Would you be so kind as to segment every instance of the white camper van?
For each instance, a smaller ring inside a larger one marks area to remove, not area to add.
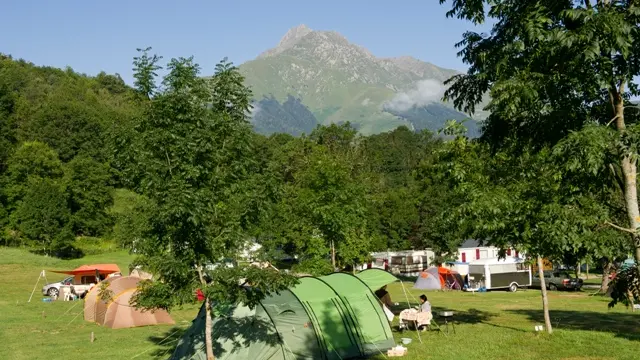
[[[420,272],[430,266],[435,256],[432,250],[405,250],[403,251],[392,251],[372,253],[371,255],[372,261],[369,263],[362,266],[363,269],[370,268],[377,268],[382,269],[396,275],[405,276],[418,276]]]
[[[524,259],[518,258],[508,258],[504,259],[492,258],[480,259],[469,263],[469,270],[468,277],[469,289],[476,290],[483,287],[488,290],[499,289],[507,289],[512,292],[516,292],[519,287],[526,287],[531,286],[532,278],[531,267],[524,262]]]

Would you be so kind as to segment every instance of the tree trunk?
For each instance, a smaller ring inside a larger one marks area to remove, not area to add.
[[[335,249],[335,245],[333,240],[331,240],[331,245],[330,243],[331,249],[331,256],[332,266],[334,273],[336,270],[336,262]]]
[[[586,278],[588,281],[589,277],[589,262],[586,262]]]
[[[625,203],[629,220],[630,229],[637,230],[640,226],[640,212],[638,204],[636,183],[637,171],[637,165],[635,161],[628,157],[622,159],[622,169],[624,177],[625,193],[624,195],[625,199]],[[636,261],[636,264],[640,264],[640,237],[636,234],[632,234],[632,237],[634,249],[634,257]]]
[[[624,156],[621,160],[621,168],[624,179],[624,200],[629,222],[629,229],[635,231],[640,228],[640,212],[637,195],[637,163],[632,156]],[[623,96],[625,89],[625,84],[623,81],[616,90],[615,86],[609,90],[613,108],[614,108],[614,118],[618,132],[622,135],[626,131],[626,127],[624,115],[624,101]],[[636,261],[636,266],[640,266],[640,237],[636,232],[632,237],[634,249],[634,257]]]
[[[206,312],[205,325],[205,343],[207,360],[216,360],[213,352],[212,329],[211,306],[208,296],[205,300],[205,308]]]
[[[581,274],[581,262],[578,262],[576,270],[576,277],[579,278],[580,278]]]
[[[611,271],[611,266],[612,266],[609,260],[607,259],[603,267],[603,271],[600,291],[605,294],[607,294],[609,286],[609,275]]]
[[[538,255],[537,259],[539,276],[540,277],[542,298],[544,318],[545,324],[546,329],[549,334],[552,334],[552,327],[549,312],[548,299],[545,279],[544,278],[544,265],[542,257]]]
[[[206,310],[205,319],[205,344],[207,360],[215,360],[215,356],[213,352],[212,326],[211,309],[211,304],[209,298],[205,296],[205,312]],[[198,265],[198,273],[200,281],[204,288],[207,284],[202,271],[202,266]]]

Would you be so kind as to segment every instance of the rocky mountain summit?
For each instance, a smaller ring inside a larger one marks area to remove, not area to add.
[[[277,46],[262,53],[254,60],[242,64],[240,68],[254,92],[256,103],[253,118],[256,129],[262,133],[285,132],[293,134],[307,133],[317,124],[351,122],[364,134],[379,133],[404,125],[416,130],[425,129],[436,131],[449,119],[464,119],[469,117],[457,111],[451,105],[440,102],[445,88],[442,82],[459,72],[406,56],[391,58],[379,58],[363,47],[352,43],[339,33],[332,31],[314,31],[303,24],[289,30],[281,39]],[[471,120],[467,125],[471,135],[477,134],[477,123]]]

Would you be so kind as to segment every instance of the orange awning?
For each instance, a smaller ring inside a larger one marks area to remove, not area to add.
[[[120,272],[119,267],[115,264],[94,264],[90,265],[83,265],[73,270],[64,271],[58,270],[51,270],[52,272],[61,273],[72,275],[95,275],[96,271],[100,274],[105,275]]]

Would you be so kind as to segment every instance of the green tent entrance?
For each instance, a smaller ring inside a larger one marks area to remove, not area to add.
[[[321,277],[303,277],[295,287],[267,297],[254,310],[241,305],[231,309],[224,315],[213,317],[213,334],[215,359],[288,360],[318,359],[333,360],[360,358],[382,353],[395,345],[390,326],[378,301],[370,287],[358,277],[343,272]],[[205,329],[205,312],[203,307],[180,341],[170,360],[206,360],[204,339]]]

